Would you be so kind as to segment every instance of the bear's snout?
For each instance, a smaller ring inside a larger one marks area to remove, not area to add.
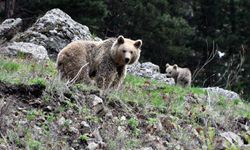
[[[125,58],[125,63],[128,64],[130,60],[129,58]]]

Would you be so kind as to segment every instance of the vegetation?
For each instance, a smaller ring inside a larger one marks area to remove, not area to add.
[[[218,86],[236,91],[238,93],[244,95],[245,99],[249,99],[249,90],[250,79],[248,71],[250,67],[249,56],[249,46],[250,42],[249,33],[250,1],[246,0],[222,0],[218,1],[214,0],[189,0],[191,1],[181,0],[176,1],[168,0],[134,0],[126,1],[104,0],[72,0],[74,1],[66,0],[20,0],[15,3],[13,0],[4,0],[8,2],[5,9],[5,17],[19,17],[24,18],[24,24],[28,27],[30,23],[36,20],[36,18],[52,8],[60,8],[79,22],[88,26],[93,33],[102,38],[121,35],[135,39],[140,38],[144,41],[141,61],[150,61],[160,66],[163,72],[166,61],[171,64],[175,63],[183,67],[189,67],[195,75],[193,83],[197,86]],[[0,10],[0,20],[4,20],[4,10]],[[220,52],[226,54],[221,57],[217,54]]]
[[[26,95],[18,96],[18,92],[14,93],[5,94],[0,91],[0,143],[14,149],[24,149],[28,147],[30,149],[59,149],[73,147],[77,149],[82,148],[86,148],[86,144],[92,140],[97,129],[99,129],[104,142],[107,143],[107,149],[136,149],[140,148],[147,143],[146,139],[150,139],[157,136],[161,142],[167,142],[168,147],[177,148],[185,148],[194,146],[193,148],[215,149],[218,143],[221,133],[228,131],[234,132],[242,137],[246,143],[250,143],[249,134],[239,126],[250,121],[249,103],[239,99],[230,101],[222,97],[215,99],[208,97],[207,92],[200,88],[194,87],[184,89],[180,87],[167,85],[163,83],[131,75],[127,75],[123,88],[119,91],[100,91],[94,87],[89,88],[85,85],[81,84],[76,84],[71,87],[67,87],[64,82],[57,80],[57,73],[54,62],[48,61],[36,63],[32,60],[17,58],[10,58],[0,57],[0,83],[25,84],[41,84],[46,87],[40,96]],[[96,94],[104,99],[104,105],[111,111],[112,115],[111,121],[104,117],[95,114],[88,98],[92,94]],[[237,144],[226,142],[228,149],[237,148]],[[82,128],[82,121],[88,122],[89,127]],[[13,120],[8,125],[7,120]],[[10,97],[11,94],[15,96],[15,99]],[[12,103],[14,99],[15,104]],[[199,141],[200,144],[195,143]]]

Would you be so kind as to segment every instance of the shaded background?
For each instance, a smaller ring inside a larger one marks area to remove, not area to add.
[[[174,64],[175,63],[182,67],[189,67],[193,73],[194,79],[193,86],[217,86],[235,91],[242,95],[246,100],[250,101],[250,53],[249,49],[250,37],[250,0],[128,0],[66,0],[0,0],[0,22],[7,18],[16,17],[22,18],[24,22],[23,30],[30,26],[38,17],[44,15],[45,12],[53,8],[59,8],[68,14],[76,21],[88,26],[93,34],[103,39],[114,36],[123,35],[132,39],[137,39],[139,38],[143,40],[142,55],[140,59],[141,62],[150,61],[160,66],[162,72],[164,72],[166,63]]]

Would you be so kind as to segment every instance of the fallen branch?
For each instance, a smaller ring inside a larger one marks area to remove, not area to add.
[[[66,85],[69,86],[70,86],[75,83],[78,78],[79,78],[80,74],[81,73],[83,68],[87,66],[89,63],[87,63],[85,64],[81,67],[76,75],[72,80],[68,81],[67,81]]]

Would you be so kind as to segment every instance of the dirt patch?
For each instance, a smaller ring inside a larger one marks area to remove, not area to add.
[[[13,95],[23,98],[36,98],[40,97],[45,89],[45,86],[43,85],[38,84],[30,85],[20,84],[18,85],[7,83],[0,81],[0,97],[4,97],[8,96]]]

